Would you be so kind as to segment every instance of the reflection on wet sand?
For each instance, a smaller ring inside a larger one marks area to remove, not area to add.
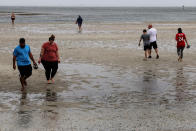
[[[18,130],[23,131],[23,130],[27,131],[31,129],[57,129],[60,127],[64,130],[84,130],[88,128],[89,130],[98,129],[120,129],[118,130],[128,129],[125,127],[133,127],[133,129],[138,129],[145,130],[147,126],[150,129],[154,129],[156,125],[168,120],[168,122],[158,126],[163,128],[169,125],[171,128],[175,126],[179,123],[184,124],[183,120],[186,118],[186,114],[182,114],[183,110],[187,109],[186,107],[180,108],[176,111],[176,107],[180,107],[179,103],[183,105],[193,100],[188,97],[188,91],[187,87],[188,79],[186,75],[187,69],[186,71],[183,67],[173,68],[174,71],[170,73],[171,78],[166,78],[167,76],[165,72],[169,72],[166,67],[160,71],[160,67],[156,67],[146,62],[144,66],[139,66],[133,71],[132,69],[102,65],[98,65],[90,63],[70,63],[68,62],[59,66],[61,74],[57,74],[61,77],[65,78],[65,84],[43,84],[39,87],[40,91],[28,89],[20,95],[19,104],[15,104],[17,111],[16,126]],[[1,98],[13,99],[16,97],[12,94],[0,93]],[[175,115],[176,119],[175,120],[174,125],[170,124],[171,115]],[[8,104],[13,102],[10,100]],[[181,116],[183,119],[182,119],[178,120]],[[112,127],[108,126],[112,123]],[[98,87],[94,88],[96,84]]]
[[[57,96],[56,92],[52,91],[51,89],[47,89],[46,92],[46,101],[51,102],[56,102],[57,100]]]
[[[44,123],[42,124],[48,129],[52,128],[53,129],[57,127],[55,126],[58,126],[57,122],[59,118],[59,114],[57,110],[58,110],[57,95],[56,91],[55,93],[55,87],[56,89],[55,85],[48,85],[44,88],[46,88],[45,96],[45,100],[43,104],[44,106],[43,110],[41,111],[43,112],[42,119]]]
[[[18,117],[17,119],[19,127],[28,128],[30,123],[31,123],[31,121],[33,118],[31,108],[29,111],[28,106],[28,100],[26,99],[27,97],[27,92],[22,92],[20,102],[18,113]]]
[[[187,102],[186,101],[188,95],[186,87],[187,89],[187,77],[184,76],[184,69],[182,65],[181,67],[179,67],[177,68],[176,77],[176,101],[180,102],[181,103]]]
[[[154,88],[154,90],[158,87],[156,79],[156,70],[154,69],[155,70],[150,69],[146,70],[147,69],[144,69],[143,78],[143,83],[142,81],[143,89],[144,90],[146,91],[144,92],[150,92],[148,93],[152,92],[149,90],[153,90]]]

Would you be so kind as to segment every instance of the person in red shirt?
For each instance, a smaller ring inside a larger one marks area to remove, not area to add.
[[[190,47],[186,38],[186,35],[183,33],[181,28],[178,28],[178,33],[176,34],[176,38],[175,38],[177,42],[177,51],[178,57],[179,55],[178,61],[181,62],[183,57],[183,51],[185,47],[185,41],[187,44],[187,48],[189,48]]]
[[[43,66],[44,66],[46,78],[47,79],[47,83],[50,84],[51,82],[54,83],[54,77],[58,69],[58,63],[60,63],[60,60],[58,51],[58,47],[56,43],[54,42],[55,38],[54,34],[53,36],[52,34],[51,37],[50,37],[48,42],[46,42],[42,45],[39,61],[38,60],[39,65],[41,62]]]

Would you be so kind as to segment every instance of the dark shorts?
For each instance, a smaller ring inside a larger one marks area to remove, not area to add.
[[[150,48],[151,50],[153,46],[154,49],[157,49],[158,48],[157,43],[155,40],[154,42],[150,43]]]
[[[32,66],[30,65],[26,65],[28,66],[18,66],[18,69],[20,73],[21,78],[22,77],[28,77],[32,75]]]
[[[15,18],[11,18],[12,21],[16,19]]]
[[[177,53],[179,57],[183,58],[183,51],[185,47],[178,47],[177,49]]]
[[[82,23],[78,23],[78,26],[81,27],[82,25]]]
[[[150,45],[145,45],[144,47],[144,51],[149,50],[150,49]]]

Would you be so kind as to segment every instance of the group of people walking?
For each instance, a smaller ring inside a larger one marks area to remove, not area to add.
[[[13,56],[13,69],[16,70],[16,62],[17,60],[17,64],[20,75],[19,75],[22,88],[21,87],[21,91],[25,91],[24,90],[27,85],[26,79],[30,77],[32,74],[32,68],[30,59],[33,63],[33,68],[37,70],[38,66],[34,59],[29,45],[27,45],[24,38],[20,38],[19,41],[19,45],[14,49]],[[48,84],[54,83],[54,78],[56,73],[58,69],[58,63],[60,63],[60,59],[58,51],[58,47],[56,43],[53,41],[55,41],[55,37],[56,36],[52,35],[49,37],[49,41],[44,43],[42,46],[39,60],[38,61],[39,65],[41,62],[45,70],[45,74],[47,81]]]
[[[156,55],[156,59],[159,59],[158,49],[157,40],[157,30],[154,28],[153,27],[151,23],[149,26],[148,24],[148,30],[144,29],[143,32],[143,33],[140,38],[138,46],[142,45],[141,44],[142,39],[143,40],[143,44],[145,53],[145,57],[144,60],[147,60],[147,58],[152,58],[151,53],[152,47],[154,48]],[[190,45],[189,45],[185,34],[183,33],[181,28],[178,28],[178,33],[176,35],[175,39],[177,43],[177,47],[178,61],[181,62],[182,62],[183,55],[183,51],[187,43],[187,48],[190,48]]]
[[[24,91],[24,90],[27,85],[26,79],[30,77],[32,74],[32,72],[31,59],[33,63],[33,68],[37,70],[38,66],[34,59],[29,45],[26,45],[25,39],[20,37],[19,41],[19,45],[14,49],[13,56],[13,69],[16,70],[16,60],[17,62],[18,69],[20,73],[20,81],[22,86],[21,90]],[[58,65],[60,62],[60,58],[58,50],[58,45],[54,42],[55,40],[55,36],[51,34],[48,41],[43,44],[41,48],[40,57],[38,61],[39,65],[41,62],[45,70],[45,74],[48,85],[54,83],[54,79],[55,75],[56,74],[58,69]],[[158,49],[157,40],[157,31],[151,24],[149,25],[148,26],[148,30],[144,29],[139,41],[139,46],[141,45],[141,41],[143,40],[145,55],[145,60],[152,58],[151,53],[152,48],[154,48],[156,55],[156,59],[159,59]],[[178,61],[181,62],[183,57],[183,51],[185,47],[185,41],[187,44],[187,48],[190,48],[190,45],[189,45],[185,34],[183,33],[181,28],[179,28],[175,38],[177,42],[177,47]],[[79,28],[79,32],[82,31],[82,19],[80,15],[75,23],[78,24]]]
[[[38,66],[34,59],[34,58],[31,52],[30,46],[26,44],[25,40],[24,38],[20,38],[19,41],[19,45],[14,49],[13,56],[13,69],[16,70],[16,62],[17,60],[17,64],[20,75],[19,75],[22,88],[21,87],[21,91],[25,91],[24,90],[27,85],[27,78],[29,78],[32,74],[32,72],[31,59],[33,63],[33,68],[37,70]],[[57,74],[58,67],[58,63],[60,63],[60,59],[57,44],[53,41],[55,41],[55,36],[53,35],[52,34],[49,38],[49,40],[43,44],[41,48],[40,57],[38,61],[39,65],[41,62],[45,70],[45,74],[47,81],[48,84],[50,84],[54,83],[54,79],[56,72]],[[76,25],[77,23],[79,32],[80,34],[82,31],[83,18],[79,15],[75,23]],[[11,17],[12,25],[14,25],[15,17],[16,19],[14,12],[12,12]]]
[[[148,27],[149,30],[148,31],[145,29],[144,28],[143,33],[140,38],[139,45],[139,47],[141,42],[143,39],[144,46],[145,56],[145,60],[147,60],[147,58],[152,58],[151,53],[152,47],[153,47],[156,53],[156,58],[159,59],[158,49],[157,42],[157,30],[150,24]]]

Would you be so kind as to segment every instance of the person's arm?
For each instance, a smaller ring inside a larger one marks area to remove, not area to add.
[[[59,52],[57,50],[56,54],[58,58],[58,62],[60,63],[60,61]]]
[[[16,60],[18,53],[17,52],[17,48],[15,48],[13,54],[13,68],[15,71],[16,67]]]
[[[45,51],[43,47],[41,48],[40,57],[38,62],[40,65],[41,61],[41,60],[44,54],[44,50]]]
[[[188,44],[189,46],[187,39],[185,35],[184,34],[184,39],[188,47]]]
[[[17,56],[13,55],[13,69],[16,70],[16,57]]]
[[[185,39],[185,41],[187,44],[188,45],[189,45],[187,39]]]
[[[58,62],[60,63],[60,59],[59,55],[58,46],[56,44],[57,49],[56,54],[58,58]]]
[[[33,64],[37,64],[36,63],[33,56],[31,52],[29,52],[29,56],[30,58],[33,62]]]
[[[178,41],[178,37],[176,33],[175,41],[176,39],[176,43]]]
[[[138,46],[140,46],[140,44],[142,40],[142,38],[140,38]]]

